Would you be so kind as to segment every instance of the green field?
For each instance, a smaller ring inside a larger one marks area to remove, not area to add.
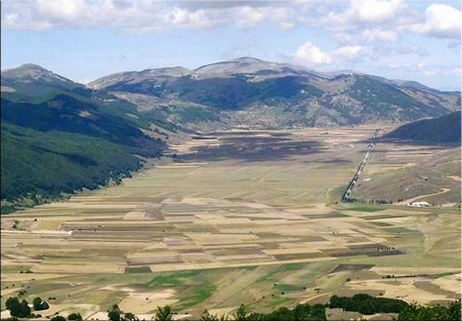
[[[103,319],[105,311],[114,303],[142,317],[149,318],[159,305],[171,305],[174,311],[194,317],[206,309],[216,313],[229,313],[245,302],[253,311],[267,311],[283,306],[293,306],[301,302],[326,302],[331,295],[351,295],[361,292],[423,303],[446,302],[460,296],[460,213],[454,208],[436,207],[421,209],[390,205],[344,204],[339,202],[342,190],[355,172],[364,152],[364,141],[373,131],[373,126],[324,130],[312,129],[285,131],[237,131],[214,133],[219,139],[192,140],[170,148],[177,156],[174,161],[158,163],[120,184],[75,196],[68,200],[39,206],[1,218],[2,263],[2,310],[6,299],[25,288],[24,299],[57,297],[43,315],[78,311],[87,319]],[[379,171],[381,165],[372,163],[370,169]],[[393,274],[397,278],[384,278]]]

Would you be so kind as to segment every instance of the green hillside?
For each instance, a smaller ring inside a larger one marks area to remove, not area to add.
[[[143,130],[148,130],[151,124],[149,119],[154,117],[142,117],[135,105],[104,92],[91,90],[35,65],[26,65],[19,68],[2,72],[2,85],[6,85],[10,88],[8,93],[2,93],[1,104],[1,187],[2,213],[8,212],[17,207],[36,204],[84,188],[93,189],[111,179],[116,181],[142,166],[141,159],[160,155],[165,145],[161,140],[148,137]]]
[[[1,199],[10,201],[10,205],[15,204],[22,205],[16,201],[24,197],[28,199],[23,201],[38,202],[42,199],[57,197],[63,193],[69,193],[84,188],[93,189],[104,183],[109,179],[117,180],[121,177],[129,175],[130,171],[138,169],[141,165],[141,160],[135,155],[142,154],[149,156],[158,156],[159,150],[146,155],[143,149],[116,144],[103,139],[80,134],[55,131],[44,132],[5,123],[1,124]],[[2,212],[9,208],[2,206]]]
[[[385,135],[384,138],[410,139],[414,141],[430,143],[461,143],[461,112],[455,112],[453,113],[436,118],[429,119],[425,119],[406,124]]]

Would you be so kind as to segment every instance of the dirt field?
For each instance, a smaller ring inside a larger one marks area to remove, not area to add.
[[[171,147],[178,156],[173,162],[154,166],[119,185],[73,197],[69,201],[43,205],[1,218],[1,276],[2,310],[6,298],[26,289],[25,299],[56,297],[50,303],[52,309],[43,312],[44,316],[61,311],[79,310],[88,319],[104,319],[106,309],[117,302],[123,309],[143,316],[152,314],[158,305],[170,304],[179,317],[196,316],[205,309],[231,312],[242,303],[248,304],[250,309],[264,311],[301,302],[325,302],[331,294],[348,295],[363,292],[425,303],[448,301],[460,297],[460,214],[456,207],[413,208],[391,205],[338,204],[342,190],[349,181],[363,156],[366,140],[376,127],[331,128],[284,131],[235,131],[213,134],[218,140],[198,140]],[[419,161],[435,152],[431,147],[420,146],[397,166],[398,153],[366,166],[370,173],[396,169]]]

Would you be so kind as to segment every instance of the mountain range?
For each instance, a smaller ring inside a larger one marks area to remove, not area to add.
[[[204,132],[237,126],[251,128],[281,128],[307,126],[350,125],[381,122],[402,123],[428,117],[438,117],[460,109],[460,92],[443,92],[412,81],[394,80],[350,71],[323,73],[292,65],[270,62],[248,57],[210,64],[191,70],[181,67],[160,68],[118,73],[98,79],[86,85],[75,82],[37,65],[28,64],[1,72],[1,188],[2,212],[19,202],[41,202],[43,198],[54,197],[83,188],[95,188],[111,179],[116,180],[141,167],[145,159],[161,155],[167,141],[198,131]]]
[[[138,72],[127,72],[110,75],[96,80],[87,84],[90,88],[107,91],[135,102],[141,96],[156,99],[156,103],[152,102],[150,107],[177,102],[197,104],[231,116],[231,125],[273,127],[340,125],[349,125],[380,121],[395,122],[406,122],[425,117],[435,117],[458,109],[460,105],[460,92],[442,92],[412,81],[390,80],[384,78],[360,73],[348,72],[322,73],[291,65],[264,61],[253,58],[245,57],[229,61],[220,62],[200,67],[194,70],[179,67],[143,70]]]

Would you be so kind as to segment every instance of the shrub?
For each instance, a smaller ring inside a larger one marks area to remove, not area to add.
[[[31,310],[26,299],[19,303],[19,299],[16,297],[11,297],[7,299],[5,304],[7,309],[10,311],[10,315],[13,317],[24,318],[29,317],[31,314]]]
[[[40,297],[35,297],[33,301],[33,306],[34,310],[38,311],[43,310],[45,310],[49,308],[49,304],[41,299]]]
[[[74,321],[79,321],[83,320],[82,315],[81,317],[80,313],[72,313],[70,314],[69,314],[67,319],[72,321],[76,320]]]
[[[157,307],[158,311],[156,312],[154,320],[157,321],[173,321],[173,317],[172,312],[170,306],[169,306],[162,307]]]

